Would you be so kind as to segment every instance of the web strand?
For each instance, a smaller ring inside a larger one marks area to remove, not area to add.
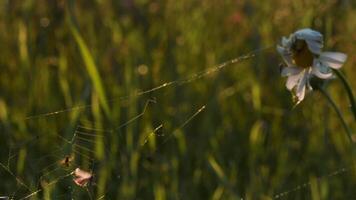
[[[144,142],[140,145],[143,146],[148,142],[149,138],[153,136],[154,135],[163,136],[165,135],[160,135],[156,134],[157,131],[163,128],[163,124],[161,124],[158,126],[151,132],[145,137]]]
[[[167,137],[163,142],[162,144],[164,144],[173,136],[175,132],[183,128],[191,121],[200,113],[206,108],[206,105],[204,105],[201,107],[192,115],[186,120],[177,128],[169,135]]]
[[[55,184],[59,181],[65,178],[73,175],[73,172],[71,172],[67,174],[60,177],[55,180],[50,182],[51,183],[46,184],[46,188],[47,187],[51,185]],[[31,197],[37,194],[42,191],[43,191],[43,189],[39,189],[35,191],[20,199],[21,200],[29,199]]]
[[[77,154],[91,161],[95,160],[90,156],[95,153],[91,148],[95,141],[95,137],[106,137],[102,134],[96,134],[99,133],[111,133],[126,126],[144,116],[148,108],[151,103],[156,103],[156,99],[149,99],[145,104],[142,112],[127,121],[116,128],[112,129],[98,129],[81,125],[77,125],[73,133],[73,137],[69,140],[62,136],[58,135],[63,141],[71,146],[71,154]],[[194,74],[187,78],[179,79],[172,81],[166,82],[160,85],[144,91],[137,92],[131,95],[110,99],[109,102],[125,100],[142,96],[168,87],[184,85],[203,78],[207,76],[218,72],[230,65],[255,57],[258,52],[271,48],[270,46],[266,48],[260,49],[251,52],[247,54],[228,61]],[[87,105],[83,105],[47,113],[39,114],[26,117],[26,120],[53,116],[68,112],[79,111],[92,107],[92,103]],[[169,134],[159,146],[164,144],[175,135],[176,131],[185,127],[195,118],[206,109],[207,103],[198,109],[186,120]],[[163,124],[161,124],[145,137],[141,147],[145,145],[151,136],[165,136],[156,133],[163,128]],[[53,169],[52,167],[58,165],[58,161],[54,162],[41,170],[42,171],[50,170],[41,176],[42,177],[46,176],[55,171],[61,169],[61,165]],[[54,184],[63,179],[73,174],[73,172],[64,175],[62,171],[62,176],[60,176],[56,173],[57,178],[54,179],[43,187],[47,187]],[[26,187],[31,193],[20,199],[27,199],[32,197],[42,191],[44,188],[31,192],[30,187]],[[79,143],[79,141],[84,141],[90,143],[89,148]],[[23,182],[14,175],[12,174],[21,185],[22,185],[19,181]]]
[[[17,183],[18,183],[22,186],[24,187],[29,191],[31,191],[31,189],[18,177],[7,167],[1,163],[0,162],[0,166],[12,176],[16,179]]]
[[[296,192],[300,190],[305,189],[311,185],[312,184],[310,181],[302,184],[298,185],[293,188],[283,192],[279,193],[275,195],[274,195],[272,199],[280,199],[285,197],[291,194],[292,193]],[[355,166],[353,165],[354,166],[347,167],[343,167],[336,170],[328,174],[317,178],[318,183],[319,182],[322,180],[337,176],[348,172],[349,171]]]
[[[40,170],[41,175],[38,181],[42,181],[46,177],[51,181],[42,188],[35,191],[31,190],[24,182],[17,177],[5,166],[1,162],[0,165],[14,177],[15,177],[17,182],[31,192],[31,193],[20,199],[28,199],[36,195],[40,192],[46,187],[50,186],[67,177],[73,175],[73,171],[64,175],[59,175],[58,173],[64,174],[60,170],[68,171],[70,169],[74,169],[76,165],[75,160],[76,154],[92,162],[95,160],[91,156],[86,154],[93,154],[94,152],[93,150],[78,143],[78,139],[83,140],[83,138],[81,135],[92,136],[88,139],[84,138],[86,141],[92,144],[95,143],[94,138],[98,135],[93,133],[83,132],[89,128],[78,125],[76,129],[73,134],[73,137],[69,140],[59,135],[58,136],[65,143],[71,145],[71,151],[70,155],[66,155],[63,159],[63,156],[58,159]],[[58,152],[60,150],[56,150],[48,155],[42,157],[47,157],[50,155],[54,154],[54,152]],[[68,159],[68,163],[61,163],[64,159]],[[53,179],[49,177],[53,175],[58,177]],[[81,128],[82,132],[77,130]],[[107,130],[99,130],[103,132]],[[99,131],[97,128],[95,131]],[[66,164],[69,167],[65,167]],[[86,152],[85,154],[82,152]],[[64,149],[59,149],[62,150]]]
[[[126,126],[134,121],[138,119],[144,115],[150,103],[157,103],[155,99],[149,99],[145,104],[143,111],[139,114],[129,120],[118,127],[114,129],[117,130],[118,130]]]
[[[177,85],[183,85],[202,78],[210,74],[215,73],[230,65],[235,64],[248,59],[255,57],[257,53],[272,48],[272,46],[268,46],[268,47],[257,49],[246,54],[230,60],[218,65],[211,67],[206,70],[197,73],[192,75],[189,77],[184,79],[180,79],[172,81],[166,82],[160,85],[144,91],[138,92],[136,94],[115,98],[108,100],[108,102],[120,101],[137,97],[165,88],[170,86]],[[83,110],[92,107],[92,104],[87,104],[89,105],[85,105],[77,106],[73,107],[46,113],[39,114],[28,116],[24,119],[29,120],[39,118],[52,116],[68,112]]]
[[[164,144],[169,141],[176,131],[177,131],[183,128],[190,122],[200,113],[204,111],[206,107],[206,105],[203,105],[186,120],[169,134],[165,140],[164,139],[163,143],[159,144],[157,148],[158,149],[164,145],[162,144]],[[162,129],[163,128],[163,124],[161,124],[158,126],[151,132],[145,137],[144,141],[139,147],[139,148],[143,148],[144,146],[148,141],[150,137],[155,136],[164,136],[164,134],[156,134],[158,130]],[[106,195],[103,195],[98,198],[98,199],[102,199],[105,198]]]

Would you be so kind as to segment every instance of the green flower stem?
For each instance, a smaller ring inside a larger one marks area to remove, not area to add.
[[[353,94],[352,89],[346,78],[341,71],[334,69],[333,70],[333,71],[342,82],[346,90],[351,104],[351,108],[354,115],[356,121],[356,104],[355,99]]]
[[[350,129],[347,125],[340,110],[332,99],[330,95],[323,89],[325,88],[319,87],[318,86],[318,90],[323,94],[334,109],[336,112],[343,126],[344,127],[347,134],[349,141],[350,139],[351,144],[353,144],[352,135],[352,133]]]

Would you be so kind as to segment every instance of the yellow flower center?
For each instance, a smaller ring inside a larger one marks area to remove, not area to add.
[[[292,58],[293,64],[294,64],[300,67],[307,68],[312,66],[314,57],[313,55],[308,48],[307,43],[303,40],[301,40],[297,39],[293,44],[291,48],[292,52]]]

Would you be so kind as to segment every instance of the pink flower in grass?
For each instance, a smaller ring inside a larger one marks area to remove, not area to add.
[[[84,187],[92,180],[93,175],[89,172],[79,169],[81,168],[76,168],[74,172],[75,179],[74,177],[73,181],[79,186]]]

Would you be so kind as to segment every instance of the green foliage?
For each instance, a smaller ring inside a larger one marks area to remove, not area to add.
[[[354,199],[356,180],[351,147],[336,113],[319,92],[310,93],[305,100],[295,108],[280,76],[278,65],[282,61],[274,48],[281,38],[301,28],[310,27],[323,33],[325,37],[325,49],[346,52],[350,56],[343,70],[350,81],[351,89],[356,87],[355,57],[356,7],[354,1],[284,1],[280,0],[262,1],[253,0],[203,1],[180,0],[64,1],[25,0],[21,1],[0,1],[0,165],[0,196],[11,196],[20,199],[29,195],[34,199],[162,199],[276,199],[276,195],[286,194],[279,199]],[[345,121],[353,131],[356,127],[345,91],[339,82],[331,80],[327,89],[344,114]],[[272,46],[272,48],[259,51],[255,56],[194,79],[201,72],[254,50]],[[93,183],[86,188],[75,186],[71,172],[77,167],[94,173]],[[72,152],[75,161],[68,167],[62,167],[59,161]]]

